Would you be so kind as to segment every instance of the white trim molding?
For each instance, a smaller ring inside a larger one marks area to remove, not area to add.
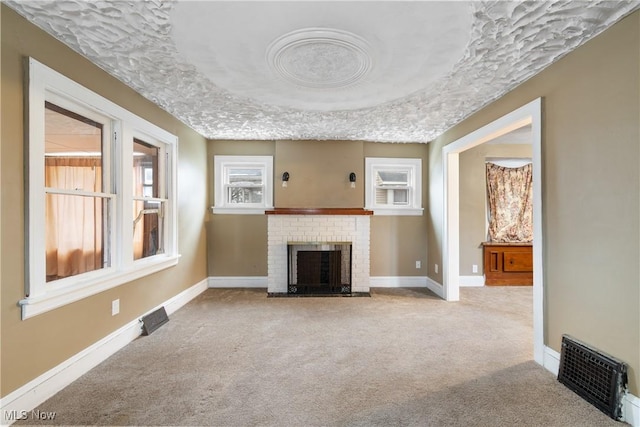
[[[26,263],[25,298],[19,301],[23,320],[139,278],[176,265],[180,258],[178,250],[177,193],[178,137],[125,109],[32,58],[26,60],[28,67],[27,105],[28,155],[25,159],[26,180],[25,197],[27,202],[25,218]],[[92,271],[83,272],[55,280],[47,281],[45,241],[46,227],[45,203],[47,194],[63,194],[92,197],[104,201],[105,211],[101,225],[104,263]],[[103,127],[101,142],[103,148],[101,152],[103,175],[101,192],[46,187],[44,166],[47,122],[46,116],[47,102],[100,123]],[[130,185],[123,184],[133,182],[133,168],[124,166],[132,164],[134,141],[136,137],[158,149],[159,197],[148,199],[159,202],[164,216],[161,241],[162,253],[136,260],[130,242],[134,242],[134,214],[132,208],[136,199]]]
[[[370,287],[389,288],[414,287],[426,287],[442,298],[442,286],[426,276],[370,276]],[[208,288],[267,288],[267,284],[268,278],[260,276],[212,276],[208,278]]]
[[[248,156],[216,155],[214,158],[214,191],[215,205],[211,208],[211,212],[215,214],[264,214],[265,210],[273,208],[273,156]],[[236,186],[230,180],[230,173],[235,169],[250,169],[259,170],[263,181],[261,184],[252,185],[246,183],[240,184],[238,188],[249,187],[262,188],[263,199],[260,203],[238,202],[235,203],[229,200],[229,196],[227,190]]]
[[[560,362],[560,353],[545,345],[544,350],[543,366],[550,372],[556,376],[558,375]]]
[[[414,287],[427,287],[427,276],[370,276],[370,287],[389,288]]]
[[[442,299],[445,299],[445,290],[443,285],[428,277],[427,278],[427,283],[426,285],[428,289],[429,289]]]
[[[443,286],[427,276],[370,276],[370,288],[389,288],[412,287],[425,287],[441,298],[443,298]]]
[[[365,157],[365,209],[374,211],[374,215],[407,215],[418,216],[423,215],[424,209],[422,206],[422,160],[419,158],[391,158]],[[376,199],[377,189],[386,189],[392,191],[401,189],[405,189],[409,195],[406,204],[395,204],[389,201],[386,203],[379,204]],[[377,172],[387,172],[406,173],[408,179],[405,186],[399,183],[394,187],[378,188],[376,180]]]
[[[174,256],[166,257],[162,255],[155,258],[150,263],[147,259],[141,260],[136,270],[120,272],[115,271],[108,275],[100,274],[99,278],[94,280],[88,284],[81,282],[75,286],[58,290],[50,291],[45,295],[34,297],[25,298],[19,301],[21,308],[22,319],[24,320],[45,312],[49,311],[123,284],[177,265],[179,260],[180,256]]]
[[[533,282],[533,339],[534,343],[533,356],[536,363],[543,364],[544,354],[544,270],[543,243],[542,168],[541,141],[542,137],[542,99],[538,98],[447,145],[442,148],[443,187],[443,230],[444,234],[443,245],[443,282],[444,298],[448,301],[455,301],[459,300],[459,189],[459,154],[462,152],[527,125],[531,125],[532,160],[533,164],[533,194],[534,224],[533,261],[534,265]]]
[[[15,420],[5,420],[5,414],[10,413],[20,414],[24,411],[30,411],[38,406],[124,347],[138,337],[142,331],[142,324],[141,319],[144,314],[86,348],[58,365],[9,394],[0,400],[0,413],[2,417],[0,424],[5,425],[12,424]],[[173,313],[207,289],[207,280],[206,279],[187,289],[147,312],[149,313],[164,305],[168,315]]]
[[[485,280],[484,276],[459,276],[459,287],[481,287],[485,286]]]
[[[628,392],[625,396],[623,403],[623,421],[629,424],[634,427],[640,427],[640,398],[633,395]]]
[[[627,423],[634,427],[640,427],[640,399],[632,394],[626,393],[623,399],[622,415],[623,417],[622,421]],[[556,377],[559,372],[561,354],[547,346],[544,347],[544,359],[543,366]]]
[[[208,279],[208,288],[262,288],[266,289],[268,286],[268,276],[210,276]]]

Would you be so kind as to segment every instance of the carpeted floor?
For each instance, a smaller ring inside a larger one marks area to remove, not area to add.
[[[557,382],[554,376],[532,361],[532,289],[528,287],[462,288],[460,303],[446,303],[424,289],[373,289],[371,298],[266,298],[265,289],[210,289],[173,315],[168,323],[149,336],[139,338],[36,409],[56,412],[55,424],[76,425],[307,426],[621,426]],[[35,423],[32,419],[18,424]]]

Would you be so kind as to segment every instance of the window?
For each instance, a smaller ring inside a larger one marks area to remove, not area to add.
[[[175,209],[175,158],[177,138],[136,116],[34,60],[29,58],[28,113],[28,218],[26,242],[28,246],[26,296],[20,303],[23,319],[28,318],[176,264],[178,260]]]
[[[214,157],[215,205],[213,209],[213,213],[259,214],[263,214],[265,210],[273,207],[272,199],[273,185],[273,160],[271,156],[226,156],[220,155]]]
[[[374,210],[376,215],[422,215],[423,210],[421,198],[422,194],[421,181],[421,159],[389,158],[365,158],[366,175],[365,202],[366,209]]]
[[[70,111],[49,101],[45,101],[45,130],[43,171],[44,175],[45,243],[46,283],[109,267],[111,263],[110,250],[112,238],[109,232],[115,195],[110,187],[112,181],[109,163],[110,153],[110,119],[77,106],[75,110],[83,114]],[[57,98],[56,103],[74,108],[73,104]]]
[[[133,145],[133,229],[133,256],[135,260],[164,253],[164,214],[168,200],[164,176],[165,168],[161,166],[160,160],[163,146],[156,141],[154,144],[134,138]]]

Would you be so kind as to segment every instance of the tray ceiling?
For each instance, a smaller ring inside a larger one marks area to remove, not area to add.
[[[638,7],[639,1],[549,1],[527,2],[495,1],[284,2],[204,1],[67,1],[4,1],[10,7],[209,139],[253,140],[272,139],[363,140],[390,142],[427,142],[596,35]]]

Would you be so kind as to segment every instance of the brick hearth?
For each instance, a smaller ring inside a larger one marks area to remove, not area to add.
[[[268,293],[287,293],[287,242],[296,242],[323,243],[328,242],[352,242],[352,293],[369,292],[370,288],[370,212],[356,209],[315,209],[306,211],[302,209],[289,210],[285,209],[280,209],[268,212]]]

